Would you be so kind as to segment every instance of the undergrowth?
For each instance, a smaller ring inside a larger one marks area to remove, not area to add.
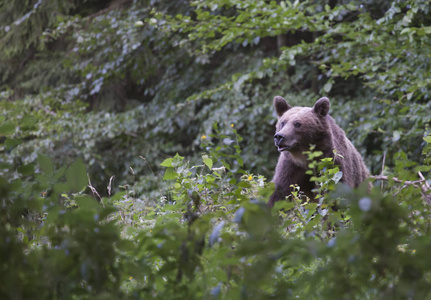
[[[369,190],[367,184],[354,190],[338,183],[343,175],[331,159],[319,159],[320,154],[312,149],[308,153],[310,171],[316,184],[316,199],[305,198],[298,186],[287,201],[278,201],[271,210],[265,203],[275,187],[262,176],[247,172],[241,156],[240,137],[233,127],[230,134],[222,134],[215,125],[212,134],[201,139],[202,159],[200,164],[193,164],[178,154],[161,162],[165,169],[163,180],[170,188],[159,187],[157,198],[136,194],[137,179],[131,167],[134,181],[113,193],[113,178],[108,184],[109,196],[102,197],[89,181],[84,163],[78,160],[68,167],[56,168],[48,156],[39,155],[37,163],[17,167],[3,164],[3,173],[14,171],[15,177],[0,177],[3,201],[0,252],[2,271],[0,296],[11,299],[38,298],[158,298],[181,299],[185,298],[262,299],[298,298],[327,299],[422,298],[430,297],[431,263],[428,253],[430,238],[429,207],[421,183],[409,184],[416,171],[429,171],[429,165],[418,166],[410,163],[406,157],[401,162],[406,168],[394,171],[383,186]],[[404,185],[398,183],[394,175],[403,176]]]

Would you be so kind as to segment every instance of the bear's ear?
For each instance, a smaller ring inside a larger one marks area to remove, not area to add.
[[[313,108],[313,111],[320,116],[325,116],[328,114],[330,107],[330,103],[328,98],[324,97],[322,97],[316,102]]]
[[[279,118],[280,117],[285,113],[285,112],[291,108],[291,107],[282,96],[276,96],[273,101],[274,107]]]

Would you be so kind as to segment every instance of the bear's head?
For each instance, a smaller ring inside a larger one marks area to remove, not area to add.
[[[303,151],[308,151],[311,145],[316,145],[318,150],[318,146],[327,138],[329,129],[327,121],[330,104],[329,99],[325,97],[319,99],[313,107],[291,107],[281,95],[274,98],[274,107],[278,117],[278,121],[276,127],[276,133],[274,136],[274,142],[279,152],[289,151],[292,155],[301,156]]]

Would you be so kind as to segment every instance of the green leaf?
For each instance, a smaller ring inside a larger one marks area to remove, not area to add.
[[[401,35],[411,32],[412,29],[410,28],[404,28],[400,33]]]
[[[145,24],[141,21],[136,21],[134,25],[134,27],[143,27],[144,25]]]
[[[393,139],[392,137],[393,142],[397,142],[400,138],[401,136],[401,132],[397,130],[396,129],[393,133]]]
[[[422,28],[426,34],[431,34],[431,26],[427,26],[429,27],[424,27]]]
[[[335,175],[334,173],[333,180],[336,184],[337,183],[339,182],[343,175],[343,173],[344,172],[341,171],[337,172]]]
[[[174,180],[178,177],[178,173],[176,172],[174,168],[170,167],[168,168],[167,168],[164,175],[163,180]]]
[[[164,160],[160,165],[166,167],[172,167],[172,164],[173,158],[168,158]]]
[[[155,18],[150,18],[149,21],[150,24],[153,25],[157,25],[157,19]]]
[[[24,116],[20,123],[20,125],[24,128],[30,128],[34,126],[37,123],[38,119],[36,117],[28,115],[27,115],[25,116]]]
[[[203,158],[203,161],[206,166],[208,166],[208,167],[211,171],[213,164],[213,162],[211,158],[210,158],[206,155],[205,155],[201,158]]]
[[[77,159],[76,161],[72,163],[66,172],[66,176],[67,182],[72,192],[78,192],[82,190],[86,187],[87,183],[86,169],[85,165],[82,161],[81,159]]]
[[[308,222],[304,228],[304,229],[308,230],[312,230],[314,226],[318,224],[322,217],[319,215],[316,216]]]
[[[28,165],[23,165],[18,168],[17,171],[23,175],[26,176],[26,175],[30,175],[34,174],[34,165],[32,164],[26,164]]]
[[[50,157],[47,156],[42,154],[39,154],[37,161],[42,172],[46,174],[47,175],[51,175],[53,171],[53,164]]]
[[[181,156],[177,153],[174,157],[172,161],[172,167],[176,167],[182,164],[182,162],[184,158],[184,157]]]
[[[241,188],[247,188],[251,187],[250,183],[248,182],[242,181],[238,183],[237,186]]]
[[[123,239],[123,240],[118,241],[116,244],[116,248],[123,252],[131,252],[136,250],[136,247],[133,241]]]
[[[306,209],[310,210],[314,212],[316,208],[318,205],[317,203],[310,203],[306,205],[305,204],[305,209]]]
[[[22,141],[18,139],[8,139],[10,138],[6,139],[5,144],[9,149],[11,149],[22,143]]]
[[[100,206],[98,202],[93,198],[87,195],[80,195],[82,196],[77,196],[75,199],[76,203],[79,205],[80,209],[93,211],[97,211],[98,210]]]
[[[327,93],[329,93],[331,91],[332,87],[332,85],[333,85],[331,81],[329,81],[323,86],[323,90]]]
[[[431,144],[431,135],[428,136],[423,138],[425,142],[429,144],[430,142]]]
[[[283,210],[287,211],[295,207],[296,204],[294,202],[286,201],[279,201],[275,203],[273,209],[274,210],[276,211]]]
[[[7,121],[1,124],[0,125],[0,136],[10,135],[11,134],[15,132],[15,126],[11,121]]]

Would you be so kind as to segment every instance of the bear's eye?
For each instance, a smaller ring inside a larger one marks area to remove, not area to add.
[[[295,122],[294,125],[295,128],[300,128],[301,127],[301,123],[297,122]]]
[[[280,128],[283,128],[285,124],[285,122],[283,121],[281,122],[280,123]]]

